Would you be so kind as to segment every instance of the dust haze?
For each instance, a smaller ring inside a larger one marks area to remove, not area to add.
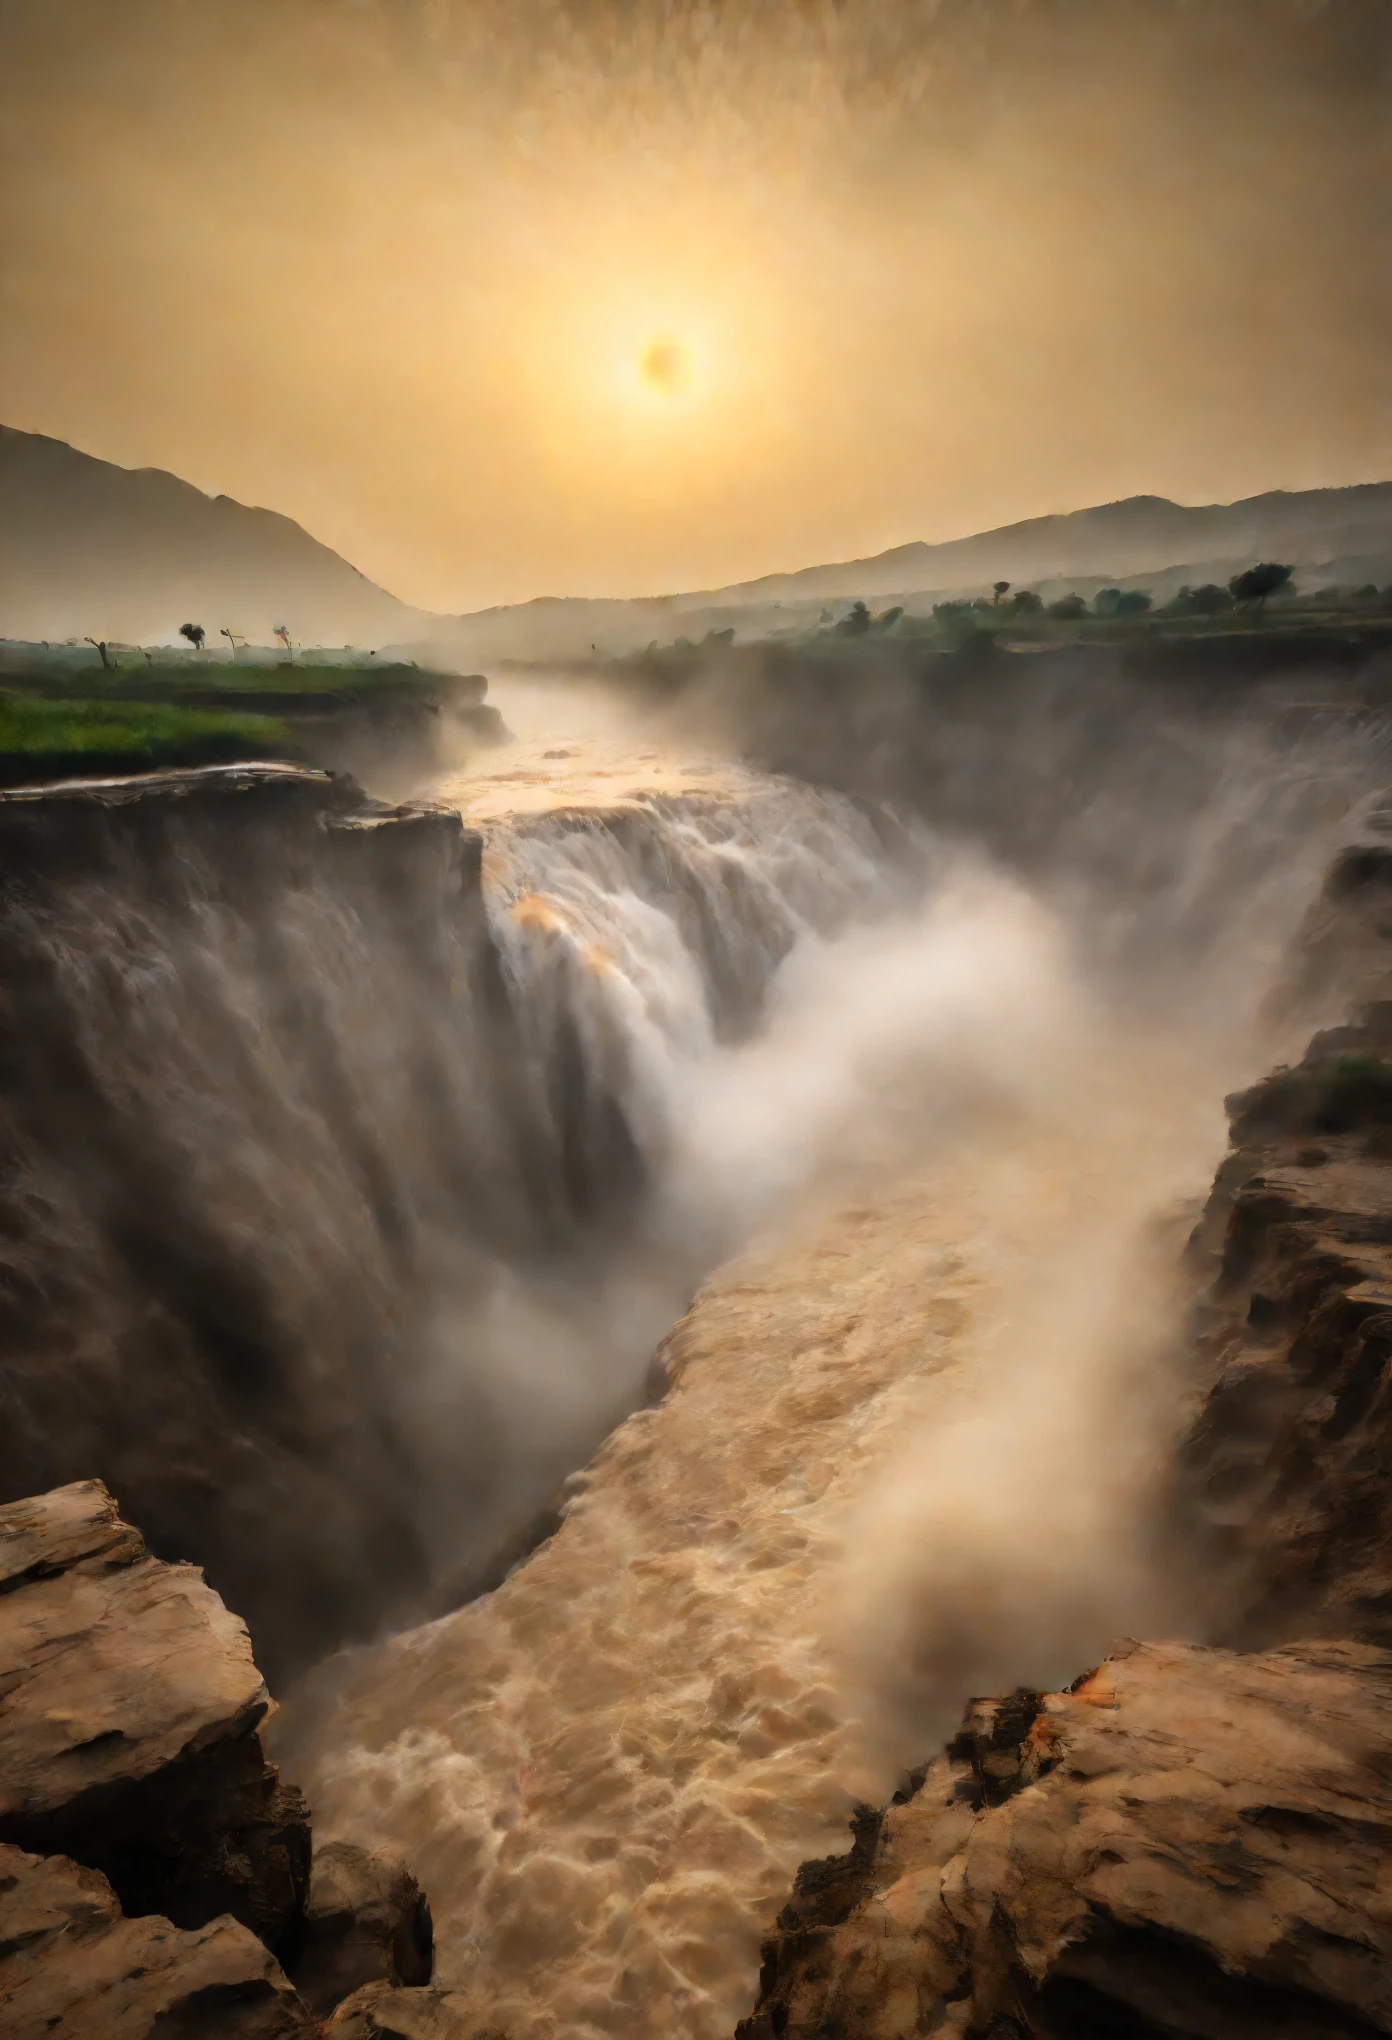
[[[0,17],[4,145],[0,414],[127,465],[162,465],[208,489],[286,511],[403,599],[447,612],[544,594],[635,594],[704,586],[1144,491],[1192,501],[1378,477],[1389,469],[1386,16],[1381,0],[1235,0],[1205,8],[1170,0],[957,0],[901,6],[473,4],[447,0],[131,0],[7,0]],[[692,384],[669,401],[642,382],[643,350],[671,338],[691,356]]]
[[[871,1798],[950,1731],[968,1694],[1064,1683],[1120,1634],[1194,1630],[1201,1615],[1156,1537],[1172,1439],[1185,1398],[1182,1247],[1227,1141],[1224,1096],[1302,1047],[1311,1027],[1337,1017],[1337,998],[1290,992],[1292,944],[1332,857],[1386,763],[1387,731],[1332,716],[1293,731],[1272,722],[1267,703],[1197,719],[1135,684],[1075,676],[1085,712],[1065,720],[1046,693],[994,734],[986,778],[963,765],[963,732],[991,708],[940,715],[928,740],[941,768],[926,816],[903,809],[898,886],[871,883],[825,933],[805,923],[773,972],[751,1037],[723,1043],[699,1029],[665,1038],[644,1146],[657,1171],[651,1224],[710,1267],[813,1202],[923,1168],[947,1191],[994,1265],[995,1303],[970,1355],[970,1393],[947,1422],[938,1406],[846,1529],[844,1560],[824,1614],[848,1705],[847,1768]],[[713,674],[682,701],[642,715],[598,687],[581,696],[588,728],[672,771],[713,735],[769,753],[815,739],[794,700],[774,711],[729,675]],[[842,749],[842,775],[863,793],[895,784],[884,747]],[[1021,786],[1044,755],[1068,805],[1028,817]],[[750,846],[750,869],[768,876],[789,852],[776,833]],[[933,814],[972,818],[970,836],[933,826]],[[855,850],[850,830],[832,852],[843,879]],[[898,699],[900,739],[924,715]]]

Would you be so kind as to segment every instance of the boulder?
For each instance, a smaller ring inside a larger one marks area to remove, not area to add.
[[[379,1981],[389,1985],[422,1986],[430,1982],[433,1966],[433,1933],[428,1900],[403,1860],[391,1849],[372,1851],[350,1842],[336,1840],[315,1849],[298,1953],[291,1966],[297,1989],[314,2010],[327,2012],[365,1984]]]
[[[1127,1644],[1068,1692],[974,1705],[958,1740],[883,1814],[865,1814],[850,1856],[806,1867],[765,1951],[759,2005],[739,2029],[740,2040],[901,2040],[908,2034],[958,2040],[1266,2040],[1368,2040],[1392,2030],[1392,1784],[1386,1760],[1392,1655],[1368,1645],[1330,1640],[1251,1655],[1179,1644]]]
[[[300,1913],[309,1876],[309,1823],[303,1801],[265,1760],[257,1730],[270,1704],[242,1622],[227,1610],[196,1568],[151,1559],[100,1483],[84,1482],[0,1509],[0,1840],[35,1853],[64,1853],[106,1875],[127,1914],[163,1913],[178,1926],[199,1927],[227,1912],[274,1946]]]
[[[127,1919],[105,1877],[62,1856],[40,1858],[0,1843],[0,2031],[10,2040],[207,2040],[310,2040],[318,2026],[262,1942],[236,1921],[222,1916],[193,1931],[181,1931],[162,1918]]]
[[[0,1593],[7,1593],[17,1586],[69,1570],[98,1571],[131,1563],[146,1555],[142,1534],[120,1520],[115,1502],[100,1481],[77,1483],[0,1508]]]
[[[464,1994],[439,1988],[401,1989],[379,1982],[364,1986],[343,2003],[329,2020],[324,2032],[334,2040],[510,2040],[506,2032],[488,2021],[482,2022],[470,2009]]]

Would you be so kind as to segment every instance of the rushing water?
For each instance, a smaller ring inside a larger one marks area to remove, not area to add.
[[[1120,1630],[1165,1617],[1147,1546],[1146,1508],[1175,1418],[1173,1276],[1179,1231],[1151,1226],[1202,1194],[1224,1145],[1223,1095],[1279,1046],[1262,1017],[1292,936],[1360,787],[1359,772],[1236,742],[1206,752],[1197,817],[1125,849],[1145,888],[1088,900],[1073,874],[1032,886],[805,789],[767,785],[716,811],[657,808],[493,827],[488,844],[491,911],[506,964],[545,1036],[558,1010],[581,1014],[590,1066],[624,1042],[610,1079],[646,1163],[634,1227],[600,1288],[597,1347],[633,1356],[683,1280],[766,1233],[715,1276],[663,1351],[665,1399],[621,1424],[569,1492],[557,1533],[491,1595],[321,1670],[292,1708],[288,1744],[326,1828],[399,1843],[430,1887],[458,2030],[497,2026],[515,2040],[723,2040],[752,1996],[758,1948],[802,1858],[840,1848],[851,1798],[930,1752],[971,1692],[1072,1676]],[[520,1435],[538,1407],[528,1318],[500,1373],[524,1383],[513,1418]]]
[[[55,874],[9,878],[0,926],[5,998],[0,1006],[0,1304],[5,1332],[0,1477],[11,1494],[99,1473],[163,1554],[205,1563],[277,1680],[343,1638],[475,1589],[611,1425],[642,1399],[651,1351],[732,1233],[725,1212],[700,1197],[664,1204],[688,1076],[753,1023],[780,960],[801,937],[887,913],[920,882],[909,858],[849,801],[769,782],[743,805],[696,799],[545,818],[489,830],[482,899],[442,863],[442,830],[393,846],[345,837],[326,861],[312,827],[262,821],[238,834],[176,816],[151,850],[137,830]]]
[[[1265,999],[1367,769],[1205,728],[1166,751],[1185,798],[1144,809],[1145,745],[1131,747],[1119,785],[1051,793],[1086,853],[1007,874],[975,832],[970,850],[840,794],[751,773],[686,768],[640,755],[500,756],[471,811],[483,829],[482,893],[460,884],[448,829],[406,832],[404,859],[310,855],[291,830],[220,845],[175,821],[153,857],[138,841],[54,880],[10,884],[5,903],[0,1298],[6,1341],[3,1477],[11,1493],[100,1473],[164,1554],[206,1562],[278,1686],[346,1639],[390,1638],[327,1660],[290,1706],[289,1753],[326,1829],[401,1843],[428,1882],[460,2016],[503,2024],[512,2040],[720,2040],[751,1995],[759,1942],[801,1857],[835,1847],[852,1790],[921,1755],[982,1683],[1057,1677],[1149,1610],[1142,1507],[1171,1422],[1166,1285],[1138,1248],[1156,1203],[1200,1195],[1223,1143],[1222,1094],[1270,1057]],[[1007,745],[995,806],[1011,806]]]

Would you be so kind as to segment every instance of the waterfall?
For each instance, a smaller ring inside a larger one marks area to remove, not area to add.
[[[740,805],[683,800],[493,826],[479,850],[447,817],[269,816],[245,822],[152,806],[75,857],[12,859],[0,919],[0,1304],[6,1348],[0,1486],[7,1495],[100,1474],[163,1556],[195,1559],[250,1627],[273,1678],[333,1646],[486,1585],[562,1479],[643,1394],[649,1355],[728,1236],[717,1212],[673,1222],[662,1195],[691,1073],[753,1028],[778,965],[801,938],[888,913],[923,881],[907,838],[849,800],[771,781]]]

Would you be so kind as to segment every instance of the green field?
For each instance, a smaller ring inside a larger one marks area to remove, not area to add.
[[[331,699],[352,702],[432,695],[451,679],[406,663],[311,664],[174,658],[115,655],[111,667],[103,667],[94,652],[80,657],[75,651],[9,645],[0,650],[0,688],[56,698],[162,701],[169,698],[262,696]]]
[[[285,757],[355,771],[357,758],[376,758],[395,747],[429,744],[443,704],[469,712],[485,693],[478,676],[442,675],[409,663],[367,659],[319,664],[135,654],[112,646],[105,667],[94,650],[10,643],[0,647],[0,784]]]
[[[156,703],[85,699],[60,700],[0,693],[0,781],[13,785],[28,779],[154,769],[158,767],[232,762],[249,758],[284,758],[299,755],[290,726],[275,717]]]

